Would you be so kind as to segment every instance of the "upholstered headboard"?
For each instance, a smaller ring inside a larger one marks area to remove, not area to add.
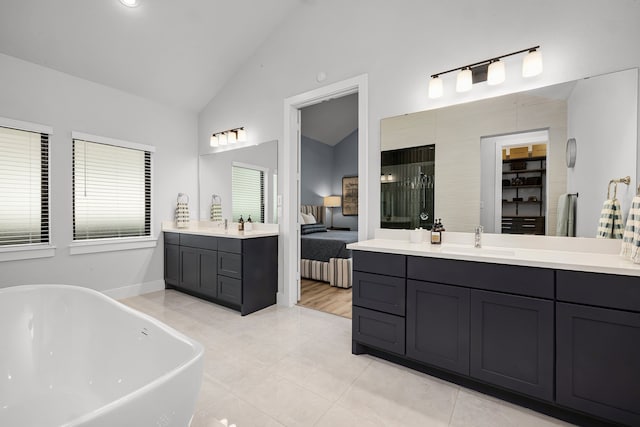
[[[303,213],[308,214],[312,214],[316,219],[317,223],[325,223],[325,214],[326,208],[321,205],[301,205],[299,210]]]

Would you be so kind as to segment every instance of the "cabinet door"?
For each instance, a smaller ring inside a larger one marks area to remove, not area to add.
[[[184,247],[180,246],[180,277],[179,286],[189,290],[200,292],[215,297],[217,290],[217,255],[216,251]]]
[[[179,285],[180,261],[180,247],[177,245],[169,244],[165,244],[164,249],[164,278],[166,284],[174,286]]]
[[[553,397],[554,357],[554,302],[547,300],[483,291],[471,290],[471,323],[470,375],[475,378],[531,396],[551,401]]]
[[[469,375],[469,289],[465,288],[418,281],[407,280],[406,335],[406,355],[416,360],[463,374]]]
[[[184,247],[180,247],[180,275],[179,286],[188,290],[199,291],[200,283],[200,250],[194,248]]]
[[[640,314],[630,312],[564,303],[557,303],[557,402],[562,405],[627,425],[640,425]]]
[[[217,297],[217,252],[208,250],[200,250],[200,280],[199,284],[201,292],[212,297]]]

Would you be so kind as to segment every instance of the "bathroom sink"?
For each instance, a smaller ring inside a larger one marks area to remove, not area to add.
[[[476,248],[472,246],[453,244],[443,244],[441,251],[443,253],[459,254],[468,255],[491,256],[499,256],[497,257],[506,256],[515,256],[515,250],[513,249],[493,247],[486,247]]]

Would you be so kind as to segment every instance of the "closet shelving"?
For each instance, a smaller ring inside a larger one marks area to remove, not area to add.
[[[545,192],[546,156],[508,159],[503,160],[502,210],[502,234],[545,234]],[[512,169],[512,165],[517,162],[525,163],[526,167],[522,169]],[[539,178],[539,184],[525,184],[527,178]],[[516,181],[522,179],[522,184],[517,184]],[[508,180],[509,184],[505,185],[504,180]],[[535,196],[535,200],[528,199]]]

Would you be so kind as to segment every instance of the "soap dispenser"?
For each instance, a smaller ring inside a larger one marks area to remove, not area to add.
[[[253,227],[253,223],[250,215],[248,215],[248,217],[245,223],[244,224],[244,231],[252,231]]]
[[[238,230],[240,231],[244,231],[244,220],[242,216],[241,214],[238,223]]]
[[[441,223],[441,219],[438,219],[434,224],[431,231],[431,244],[441,244],[442,240],[442,231],[445,231],[444,230]]]

